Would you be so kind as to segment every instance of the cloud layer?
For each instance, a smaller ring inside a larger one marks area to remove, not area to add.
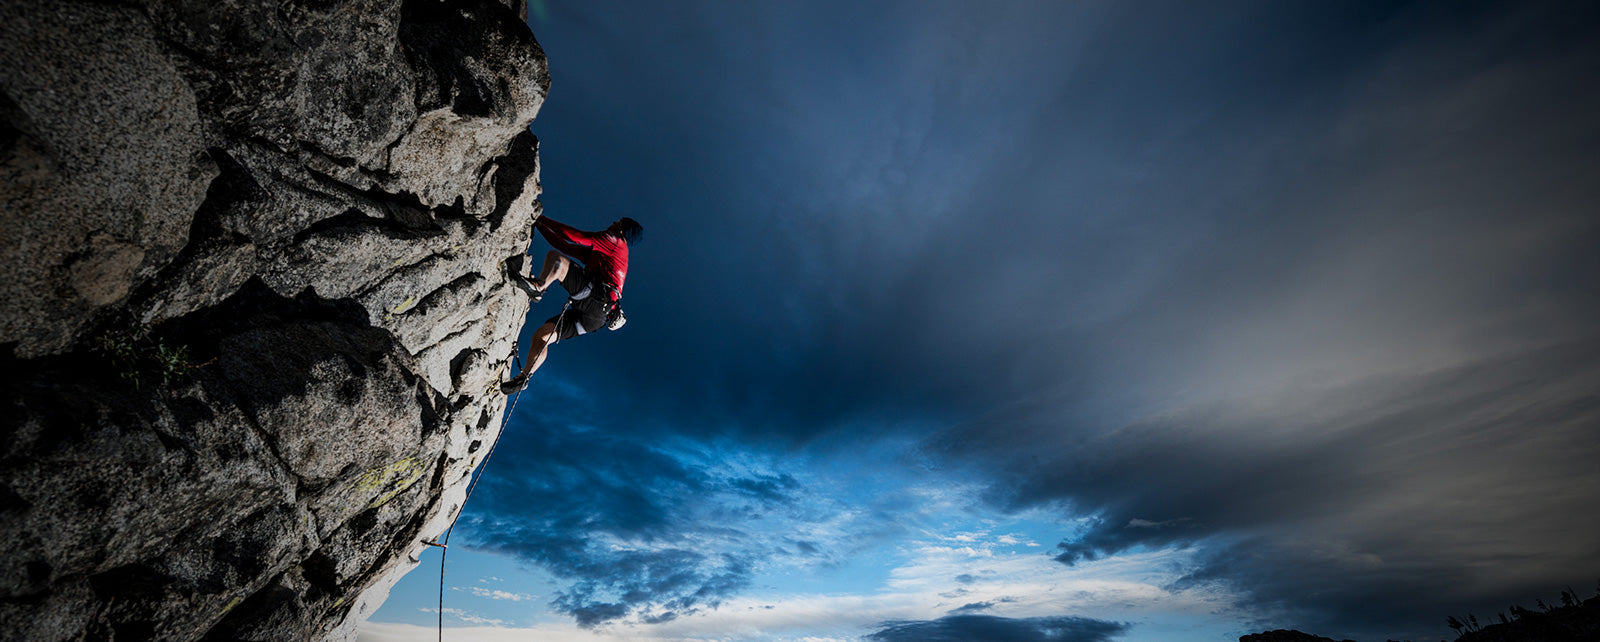
[[[543,567],[567,583],[551,604],[587,627],[633,615],[647,622],[663,622],[717,603],[749,584],[752,556],[764,545],[744,530],[722,525],[741,522],[767,503],[784,503],[793,479],[780,477],[725,477],[630,440],[558,427],[544,430],[521,430],[507,436],[506,453],[495,461],[498,470],[515,472],[489,477],[480,493],[484,513],[468,522],[468,542],[475,547],[509,554]]]

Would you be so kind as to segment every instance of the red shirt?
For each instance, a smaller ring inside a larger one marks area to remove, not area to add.
[[[535,226],[555,249],[576,259],[582,263],[590,277],[612,287],[609,298],[613,302],[619,301],[626,275],[628,262],[628,245],[621,237],[605,232],[585,232],[546,217],[541,217],[535,221]]]

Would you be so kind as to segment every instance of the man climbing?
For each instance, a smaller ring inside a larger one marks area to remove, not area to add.
[[[559,282],[569,294],[569,301],[563,311],[549,319],[535,331],[529,351],[529,360],[523,371],[501,386],[502,392],[509,394],[525,387],[530,377],[544,362],[551,344],[607,327],[617,330],[624,321],[620,307],[621,295],[627,271],[629,247],[642,237],[642,225],[625,216],[600,232],[584,232],[545,216],[535,220],[535,227],[554,248],[548,252],[540,275],[534,280],[518,272],[511,273],[511,281],[530,295],[532,303],[538,303],[551,283]]]

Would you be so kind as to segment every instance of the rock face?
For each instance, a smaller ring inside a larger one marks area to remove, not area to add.
[[[0,289],[0,539],[0,638],[34,640],[346,640],[459,510],[471,472],[497,437],[506,402],[495,386],[509,366],[528,302],[504,277],[520,265],[538,205],[537,141],[527,130],[550,86],[543,54],[523,20],[521,0],[0,0]]]

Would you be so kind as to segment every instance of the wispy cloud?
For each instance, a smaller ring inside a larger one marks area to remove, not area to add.
[[[532,600],[538,596],[480,587],[469,587],[472,594],[476,596],[495,600],[510,601],[523,601]]]
[[[446,607],[441,611],[444,615],[449,616],[458,621],[471,625],[501,627],[507,624],[505,620],[485,617],[477,613],[455,608]],[[429,613],[440,613],[440,609],[432,608],[420,608],[419,611]]]

